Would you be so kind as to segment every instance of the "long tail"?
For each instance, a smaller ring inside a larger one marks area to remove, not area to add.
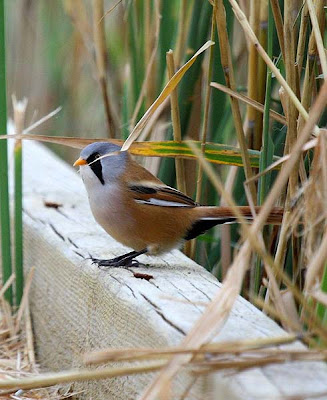
[[[237,218],[236,218],[232,208],[228,207],[205,206],[201,206],[197,208],[200,220],[216,220],[222,222],[217,222],[217,224],[221,223],[222,224],[227,223],[236,222]],[[281,224],[283,216],[284,210],[282,207],[274,207],[271,211],[266,222],[268,224],[273,224],[277,225]],[[248,220],[253,220],[253,215],[250,206],[240,206],[236,209]],[[255,207],[256,214],[260,213],[260,207]]]
[[[186,234],[184,238],[185,240],[189,240],[194,238],[203,233],[207,230],[217,225],[222,224],[238,222],[232,209],[233,208],[228,207],[204,206],[200,206],[193,209],[197,214],[194,222],[192,226]],[[277,225],[281,224],[283,216],[284,210],[282,207],[276,207],[271,210],[271,212],[266,222],[268,224],[272,224]],[[244,217],[248,220],[253,220],[253,217],[250,206],[239,206],[238,209]],[[255,207],[256,214],[260,212],[260,207]]]

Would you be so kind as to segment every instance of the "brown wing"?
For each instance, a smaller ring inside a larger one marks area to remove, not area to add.
[[[170,207],[195,207],[199,205],[192,199],[181,192],[175,189],[165,185],[157,185],[156,183],[148,182],[138,182],[136,183],[130,183],[128,186],[133,194],[134,199],[138,202],[142,204],[157,206]]]

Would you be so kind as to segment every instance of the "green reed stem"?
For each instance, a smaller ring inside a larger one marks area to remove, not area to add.
[[[8,185],[8,165],[7,144],[7,140],[0,140],[0,198],[1,250],[2,263],[3,283],[8,280],[12,273],[11,247],[10,232],[9,194]],[[7,132],[6,126],[7,122],[6,87],[6,68],[5,45],[5,29],[4,0],[0,0],[0,130],[1,134],[6,134]],[[5,299],[12,305],[12,289],[11,287],[5,292]]]
[[[20,304],[23,292],[24,285],[23,262],[23,229],[22,206],[22,199],[23,195],[22,190],[22,145],[21,141],[16,143],[14,156],[15,162],[15,168],[14,172],[15,176],[15,202],[14,206],[15,220],[15,263],[16,285],[16,305]]]
[[[263,143],[260,158],[260,172],[266,169],[273,161],[274,149],[274,145],[269,132],[270,126],[270,112],[271,98],[272,76],[271,70],[267,67],[265,98],[263,124]],[[261,176],[259,181],[258,200],[258,205],[262,205],[268,193],[271,177],[271,173],[268,173]],[[267,49],[267,53],[272,60],[273,50],[273,35],[274,21],[271,6],[269,1],[268,18],[268,26]],[[261,281],[261,260],[258,258],[255,265],[253,281],[253,290],[255,294],[259,293]]]

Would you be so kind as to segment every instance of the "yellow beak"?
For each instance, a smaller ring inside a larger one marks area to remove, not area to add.
[[[73,166],[77,166],[86,165],[87,163],[87,161],[81,158],[77,159],[74,163]]]

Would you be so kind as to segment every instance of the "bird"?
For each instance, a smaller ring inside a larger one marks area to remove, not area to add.
[[[129,267],[138,265],[137,257],[143,254],[152,255],[159,255],[181,246],[184,242],[195,238],[216,225],[237,222],[231,207],[209,206],[201,205],[180,191],[167,185],[160,180],[134,160],[128,151],[122,151],[119,145],[109,142],[95,142],[86,146],[81,152],[73,166],[80,166],[80,173],[86,189],[92,214],[99,225],[114,239],[133,250],[130,252],[111,259],[104,259],[91,258],[99,267]],[[266,223],[280,224],[283,216],[283,209],[279,207],[274,207]],[[247,206],[238,206],[239,210],[246,219],[253,219],[251,208]],[[256,212],[260,211],[258,206]]]

